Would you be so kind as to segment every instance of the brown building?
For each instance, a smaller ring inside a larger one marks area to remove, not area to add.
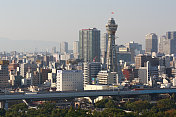
[[[0,63],[0,88],[5,88],[9,86],[8,79],[9,81],[9,73],[8,69],[9,61],[7,60],[1,60]]]
[[[40,84],[40,79],[41,81],[40,77],[40,73],[38,71],[34,71],[33,74],[32,85],[37,86]]]
[[[19,64],[15,63],[15,61],[11,61],[13,62],[8,65],[9,73],[10,71],[14,71],[18,68],[16,67],[19,67]]]
[[[41,76],[40,75],[41,79],[41,83],[43,84],[47,79],[48,81],[48,73],[51,73],[51,69],[42,69],[40,70]]]

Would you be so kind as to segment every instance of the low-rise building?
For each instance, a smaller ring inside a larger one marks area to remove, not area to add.
[[[57,91],[82,91],[83,89],[83,74],[82,70],[57,70],[57,74],[56,85]]]

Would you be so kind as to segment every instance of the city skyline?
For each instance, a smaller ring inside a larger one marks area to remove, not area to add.
[[[79,41],[79,30],[86,28],[96,28],[101,31],[101,35],[106,32],[105,26],[106,22],[110,17],[114,17],[119,26],[117,34],[119,38],[116,42],[119,44],[123,44],[132,41],[130,40],[140,43],[144,46],[145,39],[145,35],[149,33],[155,33],[159,36],[163,35],[168,31],[174,31],[176,28],[173,24],[176,18],[172,13],[174,9],[175,0],[170,0],[170,2],[162,0],[148,1],[141,0],[129,1],[124,1],[120,0],[116,1],[115,0],[105,1],[94,1],[92,5],[92,1],[73,1],[58,1],[54,0],[49,2],[45,0],[33,1],[26,1],[18,0],[14,1],[11,0],[7,1],[1,1],[1,7],[0,14],[1,12],[0,26],[1,24],[0,33],[0,39],[21,40],[27,40],[48,41],[59,42],[68,41],[71,46],[73,41]],[[112,16],[111,12],[115,12]],[[69,33],[69,35],[66,34]]]

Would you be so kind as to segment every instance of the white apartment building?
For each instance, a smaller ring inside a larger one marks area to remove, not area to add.
[[[97,76],[98,80],[98,84],[103,85],[108,85],[117,84],[117,73],[115,72],[108,72],[107,70],[103,70],[99,72]]]
[[[83,74],[82,70],[57,70],[57,74],[56,85],[57,91],[82,91],[83,89]]]
[[[56,69],[52,69],[52,73],[48,73],[48,80],[51,84],[51,87],[56,87],[56,72],[57,70]]]

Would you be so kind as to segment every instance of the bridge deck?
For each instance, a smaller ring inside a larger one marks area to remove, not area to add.
[[[31,94],[22,94],[14,95],[16,94],[4,95],[0,95],[0,101],[7,100],[14,100],[31,99],[46,99],[61,98],[65,98],[74,97],[72,98],[81,97],[89,97],[106,96],[115,96],[132,95],[136,95],[153,94],[161,94],[172,93],[176,93],[176,89],[160,89],[156,90],[146,90],[130,91],[93,91],[77,92],[67,92],[51,93],[47,93]]]

